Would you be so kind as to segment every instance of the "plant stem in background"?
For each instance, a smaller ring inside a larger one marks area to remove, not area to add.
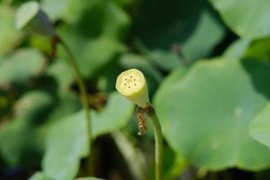
[[[90,119],[89,106],[88,102],[89,96],[87,92],[86,87],[82,79],[82,78],[81,74],[77,65],[74,57],[71,51],[67,45],[60,36],[56,36],[56,41],[62,45],[69,57],[68,60],[71,66],[74,71],[79,88],[80,92],[80,96],[81,102],[83,106],[85,112],[85,116],[87,128],[88,134],[91,142],[91,123]]]
[[[161,126],[158,119],[157,115],[156,115],[154,107],[152,105],[148,105],[145,110],[147,114],[151,120],[153,127],[154,131],[155,145],[155,179],[157,180],[161,180],[162,172],[162,145],[163,147],[162,140],[162,133]]]

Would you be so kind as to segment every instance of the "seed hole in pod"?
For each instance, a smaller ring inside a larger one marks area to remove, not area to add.
[[[136,81],[136,79],[133,79],[133,81]]]
[[[127,87],[130,88],[130,86]]]
[[[130,78],[134,77],[132,76],[131,74]]]
[[[136,82],[134,85],[136,86]]]
[[[127,78],[124,79],[127,81]]]
[[[125,86],[128,84],[124,83]]]

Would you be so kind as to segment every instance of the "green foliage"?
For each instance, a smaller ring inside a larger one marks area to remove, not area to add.
[[[44,172],[47,176],[53,179],[71,179],[75,177],[77,172],[79,168],[79,163],[81,158],[86,157],[89,153],[89,148],[90,146],[88,137],[88,133],[86,123],[84,117],[84,112],[78,112],[61,119],[56,122],[51,124],[49,128],[45,148],[46,152],[42,163]],[[107,133],[112,132],[124,126],[127,122],[131,115],[133,107],[128,101],[118,94],[113,93],[109,99],[108,104],[103,111],[99,113],[94,111],[92,111],[91,115],[93,131],[92,132],[93,136],[96,137]]]
[[[63,35],[67,41],[68,44],[71,44],[70,47],[74,53],[78,60],[77,61],[78,65],[81,70],[82,74],[87,77],[96,73],[104,68],[105,65],[110,63],[114,60],[115,56],[116,56],[125,51],[125,47],[121,44],[116,41],[110,39],[105,36],[95,39],[85,39],[85,37],[80,35],[76,35],[77,31],[70,31],[68,30],[63,32]]]
[[[78,87],[77,78],[73,68],[70,64],[69,57],[61,45],[52,46],[52,39],[16,29],[14,16],[18,7],[27,0],[0,0],[0,163],[1,167],[0,179],[12,179],[18,172],[13,169],[18,169],[28,176],[20,179],[47,180],[97,179],[93,177],[104,179],[153,179],[154,165],[154,150],[153,131],[151,124],[147,120],[148,132],[147,136],[137,136],[138,124],[134,106],[115,91],[115,80],[124,69],[137,68],[143,72],[148,84],[150,100],[154,105],[162,126],[164,142],[163,180],[169,180],[190,177],[190,179],[249,179],[254,180],[269,179],[270,155],[270,107],[269,103],[270,93],[270,3],[266,0],[186,0],[93,0],[89,1],[77,0],[39,0],[42,10],[50,17],[57,33],[67,45],[72,53],[86,86],[89,97],[87,101],[90,107],[92,138],[89,137],[87,123],[81,101],[81,93]]]
[[[112,132],[120,128],[125,126],[127,124],[127,120],[131,118],[130,117],[134,109],[132,104],[117,93],[112,93],[108,99],[109,101],[108,103],[102,112],[99,112],[93,111],[91,115],[92,121],[93,130],[92,132],[94,137],[96,137],[107,133]]]
[[[72,70],[70,66],[65,62],[61,59],[58,60],[47,69],[46,74],[47,75],[54,78],[57,83],[59,87],[58,92],[59,90],[59,95],[63,95],[61,94],[66,91],[67,92],[70,85],[74,82],[75,78],[74,74],[69,72],[73,71]]]
[[[130,168],[132,172],[132,175],[137,179],[144,179],[146,178],[146,174],[147,168],[145,162],[145,158],[143,157],[143,153],[137,149],[134,148],[134,146],[127,137],[123,134],[115,132],[116,133],[113,133],[114,140],[121,153],[126,161],[130,164]]]
[[[250,44],[246,51],[245,56],[249,58],[257,58],[261,60],[268,61],[269,57],[270,38],[266,38],[262,39],[259,39],[251,43]]]
[[[79,167],[79,163],[80,159],[87,156],[89,152],[89,145],[90,147],[87,131],[86,120],[82,117],[83,113],[77,113],[72,115],[71,115],[58,121],[50,127],[47,138],[46,145],[46,152],[42,163],[45,174],[54,179],[70,179],[74,178]]]
[[[30,179],[31,180],[52,180],[52,179],[47,177],[44,173],[38,172],[34,174]]]
[[[250,124],[250,135],[259,142],[269,147],[270,147],[270,135],[269,130],[270,126],[269,123],[270,107],[269,103],[265,105],[265,106],[261,111]]]
[[[88,177],[84,178],[78,178],[75,180],[102,180],[102,179],[91,177]]]
[[[240,39],[238,40],[237,40],[230,45],[228,49],[226,49],[225,53],[224,51],[224,56],[228,57],[226,58],[229,59],[239,59],[243,57],[244,56],[247,49],[250,44],[250,41],[246,39]]]
[[[270,166],[270,157],[269,150],[252,139],[248,133],[249,122],[253,120],[254,118],[268,102],[267,96],[270,94],[270,80],[266,78],[269,74],[270,70],[270,66],[254,61],[229,61],[223,58],[210,61],[203,61],[195,65],[184,77],[178,76],[178,80],[170,81],[170,85],[166,86],[168,83],[161,88],[161,94],[157,93],[156,102],[157,112],[165,126],[165,135],[172,146],[178,152],[184,154],[188,161],[197,166],[215,170],[222,169],[234,166],[245,169],[252,170],[258,170]],[[170,103],[174,101],[179,103]],[[260,81],[260,85],[256,84]]]
[[[223,37],[225,33],[222,25],[216,15],[208,4],[201,0],[194,0],[186,2],[185,1],[171,0],[170,3],[160,0],[144,1],[142,7],[140,14],[135,22],[137,23],[135,28],[140,38],[147,47],[151,49],[166,50],[170,49],[174,45],[179,46],[185,58],[190,61],[194,61],[206,56],[210,53],[213,48]],[[205,32],[211,34],[211,36],[205,36]],[[167,12],[166,14],[162,13],[160,10]]]
[[[266,0],[262,1],[250,0],[237,0],[239,1],[231,0],[209,0],[218,11],[224,20],[227,25],[236,33],[244,38],[252,39],[250,40],[261,38],[270,35],[270,25],[268,22],[268,18],[270,15],[269,9],[270,7],[270,2]]]
[[[0,6],[0,28],[1,26],[0,34],[1,32],[0,41],[0,45],[1,43],[0,50],[0,55],[4,53],[6,53],[13,49],[21,38],[21,34],[17,29],[16,31],[15,24],[14,12],[13,8],[6,6]]]
[[[22,86],[23,85],[28,81],[35,76],[36,76],[41,72],[43,67],[45,64],[45,60],[39,52],[33,49],[21,49],[19,50],[18,50],[12,54],[3,58],[4,59],[0,65],[1,76],[0,77],[0,87],[18,86]]]
[[[44,131],[46,131],[46,126],[43,121],[46,119],[46,114],[50,111],[52,107],[54,102],[52,97],[48,94],[44,92],[38,91],[33,91],[26,94],[21,98],[18,101],[15,105],[15,117],[8,122],[1,128],[0,135],[0,149],[3,156],[9,165],[15,165],[22,164],[31,166],[36,163],[36,161],[40,159],[43,152],[43,147]]]

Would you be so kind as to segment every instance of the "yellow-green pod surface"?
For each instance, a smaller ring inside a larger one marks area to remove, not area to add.
[[[118,92],[137,105],[143,108],[145,108],[149,102],[148,90],[147,83],[144,76],[142,72],[136,69],[131,69],[121,73],[117,78],[116,84],[116,88]]]

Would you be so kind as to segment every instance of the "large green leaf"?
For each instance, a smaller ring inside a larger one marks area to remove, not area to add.
[[[270,66],[256,61],[230,61],[223,58],[215,60],[198,62],[184,77],[181,72],[178,78],[174,77],[158,91],[155,101],[158,115],[164,127],[165,136],[172,147],[179,153],[183,153],[185,157],[193,165],[213,170],[218,170],[230,167],[236,167],[249,170],[257,170],[265,168],[270,165],[270,154],[268,148],[262,145],[249,136],[248,130],[249,124],[264,107],[267,104],[270,93],[270,82],[269,78],[270,72]]]
[[[86,123],[84,116],[84,111],[79,112],[74,114],[63,119],[59,120],[55,123],[51,124],[47,139],[46,150],[45,156],[43,160],[43,170],[46,175],[51,178],[56,179],[62,180],[71,179],[75,177],[79,168],[80,159],[87,156],[89,153],[89,141]],[[94,138],[100,135],[114,131],[126,125],[131,116],[133,108],[133,105],[117,93],[113,93],[109,98],[108,103],[105,108],[102,112],[91,111],[92,129],[92,134]]]
[[[19,86],[25,85],[26,82],[38,74],[42,69],[45,64],[45,60],[43,56],[37,51],[33,49],[20,49],[15,52],[9,56],[2,57],[4,58],[4,59],[0,65],[0,70],[1,74],[0,79],[0,88],[12,85]]]
[[[267,105],[258,115],[250,124],[250,132],[251,136],[259,142],[269,147],[270,147],[270,121],[269,123],[270,115],[270,103],[267,104]]]
[[[46,145],[46,149],[45,156],[42,163],[44,173],[49,177],[53,179],[62,180],[73,179],[76,175],[79,168],[80,159],[88,155],[90,146],[89,142],[89,138],[87,130],[86,122],[82,113],[81,112],[69,116],[60,120],[53,124],[51,126],[48,133]]]
[[[115,131],[120,128],[124,127],[127,123],[129,119],[130,119],[133,112],[133,108],[134,108],[133,104],[131,103],[123,97],[118,93],[112,93],[108,99],[108,103],[103,111],[99,113],[100,112],[93,111],[91,112],[92,124],[92,133],[94,137],[108,133]]]
[[[0,50],[0,55],[9,51],[17,45],[19,40],[20,40],[21,34],[16,30],[15,25],[14,11],[10,8],[2,5],[1,7],[0,5],[0,28],[0,45],[1,43]]]
[[[31,176],[29,180],[53,180],[51,178],[47,177],[44,173],[40,172],[36,172],[33,176]]]
[[[221,15],[225,22],[234,32],[243,37],[250,39],[255,39],[270,35],[270,25],[269,21],[270,11],[269,12],[270,6],[270,1],[266,0],[209,0]]]
[[[160,89],[159,87],[158,92],[155,98],[154,99],[155,105],[157,101],[157,103],[159,103],[158,101],[159,97],[166,97],[169,89],[171,89],[174,85],[174,83],[180,81],[184,77],[187,72],[187,69],[182,67],[180,67],[172,71],[172,72],[162,83]],[[162,127],[162,131],[165,135],[169,130],[169,126],[168,125],[169,121],[167,117],[162,115],[160,118]],[[158,104],[158,108],[165,109],[165,107],[163,107],[163,104]]]

